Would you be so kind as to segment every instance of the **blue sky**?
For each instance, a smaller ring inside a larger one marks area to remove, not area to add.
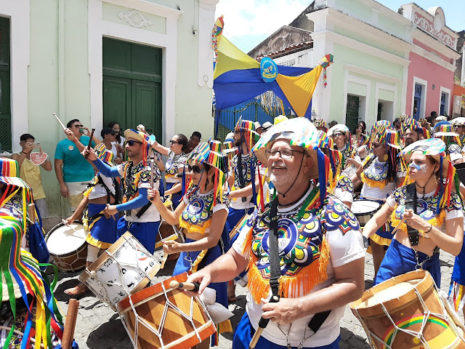
[[[245,52],[249,51],[268,36],[283,25],[288,24],[311,3],[311,0],[220,0],[217,6],[216,16],[224,15],[225,25],[224,34],[236,45]],[[438,1],[430,0],[415,0],[414,2],[425,9],[436,6],[441,6],[444,11],[446,19],[446,25],[457,32],[465,29],[465,18],[464,14],[465,0],[442,0]],[[389,0],[379,0],[383,5],[395,11],[403,4],[408,3],[413,1]]]

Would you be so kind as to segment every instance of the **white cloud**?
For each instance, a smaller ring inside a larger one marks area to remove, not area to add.
[[[220,0],[216,8],[216,17],[224,15],[225,26],[224,33],[227,37],[232,39],[250,35],[269,35],[279,28],[283,25],[288,24],[304,10],[311,2],[311,0]]]

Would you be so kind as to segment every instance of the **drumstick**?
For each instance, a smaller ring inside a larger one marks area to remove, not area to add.
[[[174,280],[170,282],[170,286],[171,288],[187,290],[188,291],[198,292],[199,290],[200,284],[196,282],[179,282]]]
[[[92,129],[88,145],[87,146],[86,150],[89,151],[89,150],[91,146],[92,140],[95,130],[93,127]],[[88,153],[84,156],[85,158],[86,160],[88,156]]]
[[[52,113],[52,114],[57,120],[62,127],[64,131],[66,128],[66,127],[62,122],[56,113]]]
[[[34,203],[30,203],[28,206],[28,212],[29,218],[33,225],[36,221],[35,206],[35,204]]]
[[[67,312],[62,341],[62,349],[71,349],[73,340],[76,323],[77,315],[78,313],[79,301],[75,299],[70,299]]]
[[[249,345],[249,349],[254,349],[263,331],[269,322],[270,319],[266,319],[262,317],[261,317],[259,321],[258,327],[256,331],[253,336]],[[273,296],[272,296],[270,300],[270,302],[277,302],[279,301],[279,297]]]

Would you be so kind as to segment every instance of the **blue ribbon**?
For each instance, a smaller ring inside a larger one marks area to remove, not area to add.
[[[318,171],[319,176],[320,202],[320,208],[323,204],[326,196],[326,192],[327,184],[326,186],[327,181],[325,173],[325,156],[323,152],[318,148],[317,149]]]

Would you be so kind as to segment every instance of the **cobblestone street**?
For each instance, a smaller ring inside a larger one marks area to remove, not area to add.
[[[132,348],[131,342],[117,314],[112,311],[109,307],[99,301],[88,292],[80,301],[79,311],[76,328],[75,337],[81,349],[89,348],[102,349],[121,349]],[[368,342],[363,329],[359,322],[352,314],[348,306],[341,324],[341,349],[360,349],[369,348]],[[61,279],[55,295],[59,301],[62,312],[66,314],[68,297],[62,292],[67,288],[76,285],[78,274],[61,274]],[[447,294],[449,286],[454,259],[451,255],[441,252],[442,288]],[[232,320],[234,329],[244,311],[246,289],[238,286],[236,291],[238,296],[236,303],[230,305],[230,309],[235,314]],[[370,287],[373,276],[373,268],[371,255],[367,254],[365,273],[366,287]],[[220,336],[219,349],[231,348],[232,333]],[[168,265],[163,274],[169,275],[171,270]]]

